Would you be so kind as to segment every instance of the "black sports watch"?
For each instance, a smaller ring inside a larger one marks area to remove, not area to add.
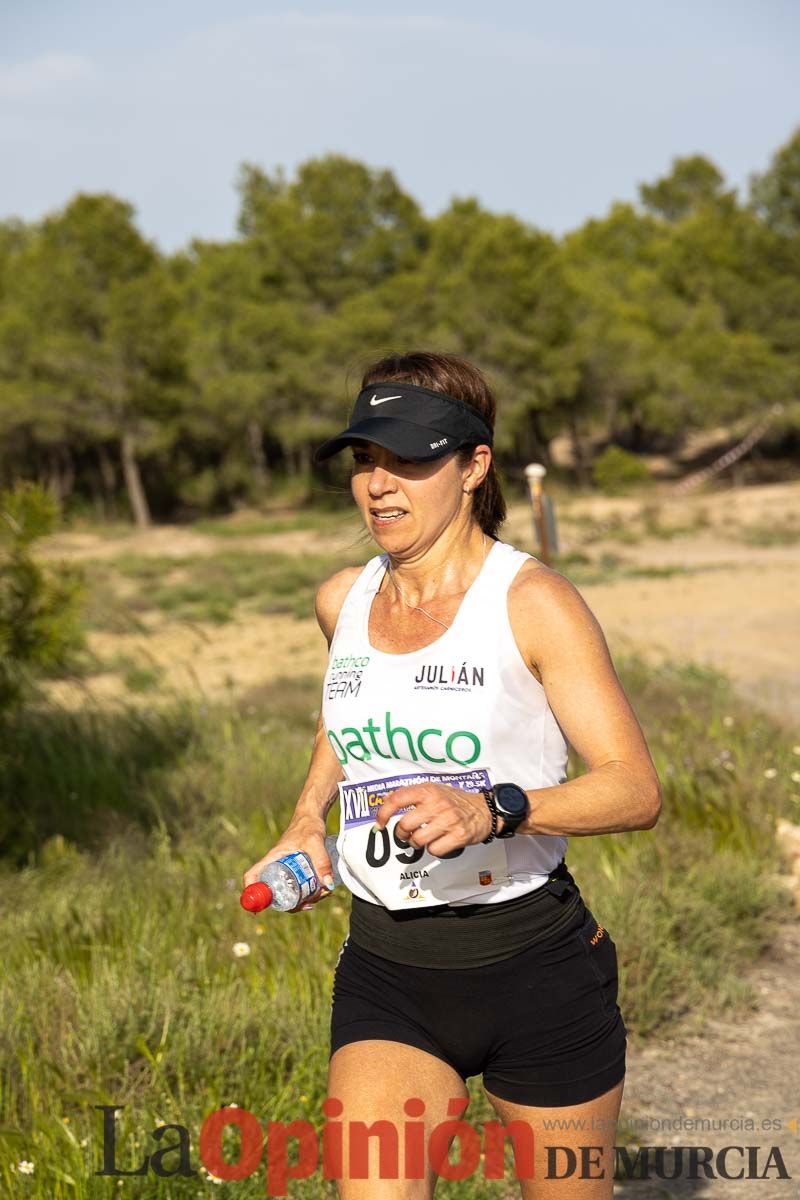
[[[529,813],[529,801],[524,789],[513,783],[497,783],[492,790],[498,815],[502,817],[504,826],[503,831],[496,834],[496,838],[508,838],[514,835],[518,827],[525,820]]]

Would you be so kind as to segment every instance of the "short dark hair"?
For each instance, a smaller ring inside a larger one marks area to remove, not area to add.
[[[365,369],[361,384],[363,388],[378,382],[403,382],[445,393],[463,401],[476,411],[493,431],[496,417],[496,401],[488,381],[482,371],[468,360],[456,355],[425,351],[402,353],[389,353]],[[497,538],[499,529],[506,519],[507,508],[493,458],[483,483],[473,493],[473,513],[482,531],[491,537]],[[456,452],[460,467],[470,461],[475,445],[462,447]]]

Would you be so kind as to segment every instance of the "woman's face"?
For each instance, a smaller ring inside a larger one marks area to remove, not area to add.
[[[403,459],[370,441],[352,445],[352,492],[367,527],[378,544],[389,553],[424,547],[433,543],[441,533],[459,514],[464,498],[462,473],[458,467],[455,453],[430,462],[419,463]]]

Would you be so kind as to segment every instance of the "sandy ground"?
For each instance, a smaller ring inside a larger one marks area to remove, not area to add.
[[[767,708],[789,728],[800,724],[800,554],[761,548],[742,563],[720,563],[690,573],[661,578],[626,580],[606,585],[590,585],[580,589],[606,632],[611,649],[634,645],[657,661],[678,657],[710,665],[729,673],[739,687],[755,704]],[[683,545],[686,561],[702,557],[704,546]]]
[[[603,627],[612,651],[631,646],[658,661],[672,657],[694,660],[728,672],[744,694],[773,713],[787,728],[800,726],[800,540],[788,545],[751,545],[740,538],[748,526],[761,529],[800,528],[800,483],[726,491],[712,495],[671,499],[660,504],[660,521],[663,526],[691,526],[702,514],[710,525],[670,539],[645,536],[636,544],[600,540],[587,543],[583,530],[564,518],[560,549],[565,553],[582,551],[596,557],[615,552],[628,563],[647,567],[680,569],[665,577],[624,579],[579,587]],[[598,526],[618,518],[636,528],[639,502],[599,499],[565,506],[567,517],[590,517]],[[508,525],[522,541],[530,518],[516,509]]]
[[[675,574],[661,577],[613,578],[611,582],[577,585],[605,630],[612,653],[633,646],[657,661],[664,658],[694,659],[730,673],[744,694],[771,711],[790,728],[800,723],[800,544],[749,545],[739,536],[746,525],[770,529],[800,523],[800,484],[784,484],[678,499],[656,499],[661,525],[687,527],[703,516],[709,523],[673,538],[645,536],[633,544],[598,535],[620,521],[633,532],[641,531],[642,500],[596,498],[557,503],[562,552],[582,552],[595,561],[610,553],[632,566],[677,569]],[[181,624],[152,615],[146,634],[92,634],[90,646],[103,661],[119,652],[163,667],[165,684],[205,696],[253,687],[284,675],[322,675],[326,648],[313,618],[298,621],[288,617],[245,615],[226,625]],[[167,527],[108,539],[87,532],[50,539],[45,552],[57,558],[109,560],[122,553],[182,557],[213,554],[231,542],[183,528]],[[306,531],[236,539],[235,548],[252,552],[277,549],[293,553],[341,553],[342,564],[352,560],[352,541],[356,528],[350,520],[339,535]],[[110,699],[123,691],[118,675],[98,674],[79,689],[61,683],[52,690],[65,703],[78,703],[88,690],[99,698]],[[535,553],[528,507],[512,507],[503,539]]]
[[[710,1147],[714,1163],[724,1146],[756,1147],[757,1172],[764,1173],[772,1146],[776,1148],[791,1179],[779,1178],[774,1162],[764,1178],[736,1179],[689,1179],[685,1166],[675,1180],[626,1181],[615,1184],[615,1197],[654,1200],[664,1197],[691,1197],[695,1200],[795,1200],[800,1194],[800,1089],[797,1069],[800,1055],[800,918],[779,927],[774,943],[748,975],[758,1007],[743,1020],[708,1020],[703,1032],[658,1039],[645,1045],[629,1045],[621,1118],[634,1124],[642,1147]],[[748,1153],[728,1152],[728,1172],[747,1171]],[[668,1173],[677,1148],[666,1159]]]

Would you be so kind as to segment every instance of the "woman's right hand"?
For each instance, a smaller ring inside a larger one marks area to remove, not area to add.
[[[291,912],[301,911],[329,897],[332,893],[326,888],[326,882],[333,886],[332,865],[325,846],[326,826],[324,819],[310,816],[295,816],[276,844],[244,873],[243,879],[245,887],[258,881],[261,873],[267,865],[295,851],[302,851],[309,859],[318,878],[323,885],[315,894]]]

